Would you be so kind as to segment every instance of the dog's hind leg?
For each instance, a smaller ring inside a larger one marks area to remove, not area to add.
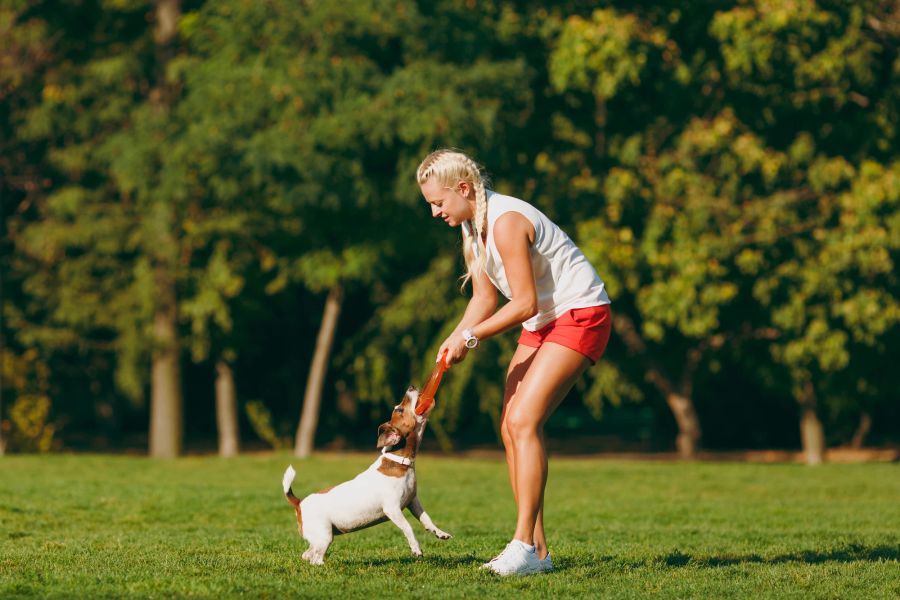
[[[396,506],[384,507],[384,513],[404,534],[410,546],[412,553],[416,556],[422,556],[422,551],[411,527],[403,515],[401,507]]]
[[[313,565],[320,565],[324,564],[324,557],[333,539],[333,534],[330,527],[309,527],[308,524],[304,529],[304,537],[309,544],[309,548],[302,554],[302,558]]]
[[[444,540],[451,538],[452,535],[438,528],[424,509],[420,501],[416,495],[411,501],[408,507],[412,514],[420,521],[427,531],[432,533],[438,538]]]

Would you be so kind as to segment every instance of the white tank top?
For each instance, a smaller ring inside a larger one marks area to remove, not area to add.
[[[488,226],[486,272],[493,283],[508,299],[513,297],[500,256],[493,238],[493,226],[500,216],[510,211],[519,213],[526,217],[534,227],[535,237],[530,253],[537,293],[538,313],[522,324],[525,329],[535,332],[571,309],[611,304],[604,283],[583,254],[566,233],[535,207],[519,199],[487,190],[488,210]]]

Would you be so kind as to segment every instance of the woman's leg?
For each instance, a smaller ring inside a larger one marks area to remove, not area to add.
[[[542,517],[543,496],[547,475],[547,462],[543,434],[543,425],[590,362],[583,354],[549,341],[526,359],[520,361],[519,368],[524,367],[524,373],[513,379],[514,386],[508,385],[506,404],[504,408],[502,431],[518,513],[515,538],[529,544],[541,545],[541,555],[546,556],[546,543],[543,530]],[[511,364],[510,373],[516,368]]]
[[[510,362],[507,374],[501,419],[501,435],[505,450],[509,478],[514,498],[518,507],[516,480],[516,460],[514,448],[507,424],[507,420],[510,404],[536,353],[538,348],[519,344]],[[540,538],[544,548],[542,556],[546,556],[545,544],[543,536],[543,530],[541,525]],[[536,532],[535,538],[539,537]]]
[[[538,349],[530,346],[519,345],[510,363],[507,375],[501,421],[501,435],[504,445],[508,469],[508,474],[517,508],[518,504],[516,482],[516,461],[514,449],[507,425],[508,408],[514,396]],[[533,539],[539,558],[544,559],[548,553],[548,549],[543,527],[543,498],[541,498],[541,508],[538,512],[534,530]]]

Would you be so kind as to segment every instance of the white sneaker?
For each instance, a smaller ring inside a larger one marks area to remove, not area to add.
[[[554,571],[554,565],[550,553],[543,559],[539,559],[540,565],[540,572],[550,572]],[[485,570],[490,569],[493,563],[502,557],[512,543],[512,541],[500,554],[480,566],[479,568]]]
[[[530,552],[521,542],[513,540],[507,547],[502,554],[489,564],[489,568],[494,572],[502,576],[517,575],[524,575],[542,572],[542,563],[533,547]]]
[[[506,554],[513,542],[510,542],[500,553],[489,561],[481,565],[480,569],[490,569],[493,563],[498,560]]]
[[[545,558],[546,559],[539,559],[541,569],[541,572],[551,572],[555,569],[549,552]]]

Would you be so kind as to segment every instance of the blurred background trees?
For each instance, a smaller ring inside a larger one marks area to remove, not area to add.
[[[804,447],[808,462],[820,462],[826,445],[895,443],[900,432],[899,380],[891,359],[900,345],[898,110],[900,106],[900,11],[889,1],[837,2],[653,3],[418,1],[304,2],[81,0],[34,2],[0,1],[0,159],[3,371],[0,440],[12,450],[145,447],[156,457],[214,447],[231,456],[243,445],[293,445],[300,456],[319,446],[369,446],[375,426],[409,383],[424,383],[439,344],[466,305],[456,280],[462,269],[458,233],[431,221],[414,182],[415,166],[432,148],[459,147],[487,166],[495,189],[532,202],[573,236],[606,280],[614,303],[615,332],[609,351],[547,425],[551,439],[592,448],[676,449],[687,458],[704,448]],[[431,424],[442,448],[496,442],[504,370],[515,339],[509,333],[481,347],[446,377]]]

